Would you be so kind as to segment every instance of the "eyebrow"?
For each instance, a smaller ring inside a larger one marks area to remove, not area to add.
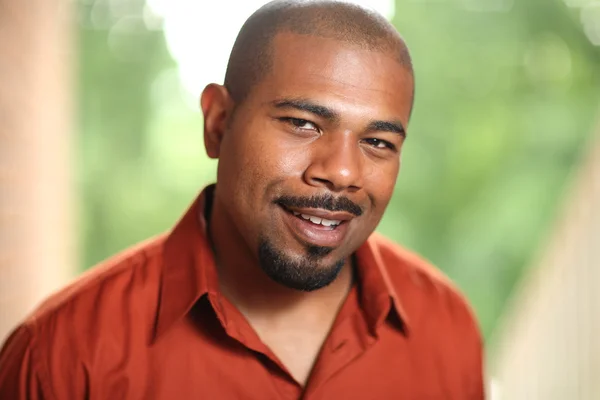
[[[404,138],[406,138],[406,132],[403,125],[400,121],[384,121],[376,120],[370,122],[366,130],[372,132],[376,131],[381,132],[389,132],[398,134]]]
[[[329,108],[304,99],[280,99],[274,101],[271,103],[275,108],[284,109],[294,109],[310,113],[333,122],[340,121],[340,114]],[[393,121],[373,120],[368,125],[366,130],[369,132],[389,132],[398,134],[404,138],[406,137],[406,132],[403,125],[400,121]]]
[[[272,102],[273,106],[277,108],[284,109],[294,109],[311,113],[325,119],[332,121],[337,121],[341,118],[338,113],[324,106],[319,105],[307,100],[301,99],[282,99],[280,100],[276,100]]]

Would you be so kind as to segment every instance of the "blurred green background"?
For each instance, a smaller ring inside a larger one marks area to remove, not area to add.
[[[467,0],[459,1],[397,1],[394,22],[412,50],[417,82],[416,100],[396,191],[379,231],[427,258],[451,277],[466,294],[476,310],[485,335],[489,336],[516,282],[544,242],[568,192],[571,175],[576,171],[598,115],[600,72],[600,49],[592,44],[600,35],[600,13],[595,9],[596,26],[585,26],[584,9],[560,0]],[[142,0],[121,1],[118,15],[112,14],[107,1],[80,0],[78,5],[79,77],[79,187],[81,220],[81,264],[87,268],[132,244],[171,228],[203,186],[214,180],[216,164],[204,154],[201,116],[193,98],[182,89],[176,63],[171,56],[162,30],[147,24],[148,8]],[[198,57],[211,57],[203,52],[198,39]]]

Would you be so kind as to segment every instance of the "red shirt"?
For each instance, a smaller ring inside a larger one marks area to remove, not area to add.
[[[218,279],[202,213],[205,203],[203,194],[170,233],[137,246],[97,266],[75,282],[50,298],[13,332],[0,352],[0,399],[126,399],[130,400],[147,399],[312,399],[483,399],[482,341],[472,313],[463,298],[444,276],[418,258],[375,233],[357,252],[357,282],[346,299],[324,344],[306,386],[302,388],[290,375],[274,354],[260,339],[243,316],[218,290]]]

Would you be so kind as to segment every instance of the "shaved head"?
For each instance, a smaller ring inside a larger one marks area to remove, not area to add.
[[[412,64],[407,47],[395,28],[382,16],[374,11],[347,2],[334,0],[275,0],[265,5],[250,16],[241,29],[239,33],[230,56],[225,78],[225,86],[236,104],[243,101],[255,85],[270,72],[273,62],[273,40],[278,33],[288,33],[321,37],[337,40],[359,48],[388,54],[412,73]]]

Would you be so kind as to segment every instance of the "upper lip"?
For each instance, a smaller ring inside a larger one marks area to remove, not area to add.
[[[334,212],[322,209],[314,208],[307,208],[285,207],[284,208],[290,211],[299,213],[324,219],[338,221],[348,221],[354,218],[355,215],[347,212],[341,211]]]

